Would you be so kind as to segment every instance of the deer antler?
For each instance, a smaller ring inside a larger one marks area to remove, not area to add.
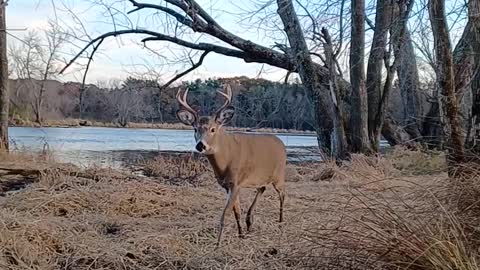
[[[196,111],[192,108],[190,106],[187,101],[188,88],[187,88],[184,93],[182,97],[181,94],[181,89],[179,89],[176,95],[176,98],[180,105],[186,110],[190,112],[194,115],[197,120],[198,116],[198,115]]]
[[[226,91],[226,93],[225,93],[221,91],[217,90],[217,92],[226,98],[226,100],[224,104],[216,111],[217,114],[224,110],[227,107],[231,104],[232,96],[232,91],[230,85],[227,84],[224,88]]]

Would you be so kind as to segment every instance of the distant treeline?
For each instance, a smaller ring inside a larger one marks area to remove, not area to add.
[[[180,86],[161,89],[156,81],[137,79],[131,77],[122,82],[100,83],[96,85],[90,84],[85,87],[82,96],[81,83],[63,83],[51,80],[44,83],[45,89],[42,100],[42,105],[38,107],[38,90],[41,86],[42,81],[22,80],[14,80],[10,83],[11,89],[11,117],[17,124],[36,121],[36,108],[40,107],[42,111],[40,122],[70,118],[78,118],[97,121],[113,122],[125,127],[129,122],[150,123],[168,123],[177,122],[175,113],[178,107],[175,97],[179,87],[190,89],[188,99],[191,105],[203,115],[213,113],[225,100],[215,91],[221,89],[224,82],[228,82],[232,87],[236,112],[232,125],[239,127],[253,127],[307,130],[313,130],[313,109],[300,83],[291,83],[287,84],[260,79],[251,79],[243,77],[224,79],[210,79],[185,82]],[[82,100],[80,107],[80,95]]]

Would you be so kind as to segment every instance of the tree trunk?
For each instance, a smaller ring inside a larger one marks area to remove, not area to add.
[[[472,27],[469,32],[473,36],[470,38],[474,59],[473,63],[475,63],[473,70],[475,71],[474,76],[471,81],[472,103],[470,122],[471,127],[469,128],[470,138],[468,145],[474,152],[477,157],[480,152],[480,0],[469,0],[468,7],[469,21]]]
[[[335,158],[342,159],[346,159],[349,155],[347,147],[347,142],[346,135],[344,127],[345,126],[343,114],[343,103],[339,95],[339,83],[338,76],[335,69],[335,63],[336,59],[333,51],[333,47],[330,35],[326,28],[322,28],[322,32],[324,40],[325,40],[324,45],[325,52],[326,66],[329,70],[330,74],[330,80],[329,87],[331,99],[332,104],[333,104],[331,113],[333,116],[333,134],[336,136],[332,136],[332,152],[336,154]]]
[[[472,79],[474,67],[474,62],[472,48],[473,37],[474,35],[471,21],[469,20],[462,35],[453,52],[455,87],[456,96],[459,104],[461,104],[462,111],[470,117],[464,120],[464,125],[467,129],[466,141],[468,141],[470,136],[468,135],[471,130],[471,113],[472,105],[470,102],[466,102],[465,97],[468,92],[475,82]],[[445,136],[443,120],[440,113],[439,96],[438,89],[435,89],[434,98],[431,102],[432,103],[429,110],[424,118],[422,134],[425,142],[430,148],[442,149],[444,144]]]
[[[42,111],[44,94],[45,88],[46,78],[47,76],[45,75],[44,79],[41,84],[39,94],[36,101],[35,120],[39,125],[42,125]]]
[[[440,112],[441,108],[439,92],[437,85],[436,84],[433,95],[433,99],[429,102],[431,103],[429,110],[424,118],[422,130],[423,142],[431,149],[439,149],[439,150],[444,148],[444,140],[445,136],[444,121]]]
[[[8,130],[9,103],[8,86],[8,70],[6,34],[6,6],[7,4],[5,0],[0,0],[0,151],[8,151],[9,147]]]
[[[287,35],[293,54],[293,60],[299,73],[300,77],[310,99],[313,103],[315,112],[315,127],[317,134],[320,150],[326,154],[341,158],[341,153],[345,152],[340,144],[339,136],[339,132],[334,132],[332,120],[335,118],[333,114],[334,110],[332,103],[332,98],[329,89],[328,80],[321,80],[327,83],[322,85],[316,66],[311,58],[298,18],[296,14],[291,0],[277,0],[278,12],[283,23],[285,32]],[[332,154],[331,149],[336,149],[336,152]],[[332,143],[337,144],[332,147]]]
[[[79,91],[79,119],[83,119],[83,112],[84,108],[83,107],[83,103],[85,91],[85,87],[83,84]]]
[[[402,126],[397,123],[391,118],[387,116],[384,121],[382,128],[382,134],[391,146],[401,145],[406,146],[411,149],[417,149],[417,145],[412,142],[410,135],[405,130]]]
[[[351,32],[350,67],[350,78],[352,90],[351,101],[350,127],[351,129],[351,149],[353,152],[366,153],[370,153],[368,130],[368,112],[367,95],[365,81],[364,54],[365,44],[365,4],[364,0],[352,0],[352,27]]]
[[[401,27],[403,27],[402,22],[397,22],[393,24],[392,34],[394,43],[400,43],[400,50],[395,50],[395,57],[399,62],[396,69],[399,84],[399,88],[404,107],[403,125],[407,133],[410,134],[410,137],[417,141],[421,141],[422,137],[420,126],[420,117],[421,113],[419,95],[419,78],[415,52],[409,29],[406,26],[403,30],[402,38],[400,32],[402,31]]]
[[[37,109],[35,111],[35,122],[39,124],[40,126],[41,124],[41,114],[40,109],[41,111],[41,105],[39,104],[35,105],[37,106]]]
[[[453,64],[453,57],[445,14],[444,0],[430,0],[428,6],[430,16],[430,20],[434,39],[436,62],[436,71],[438,86],[443,97],[441,105],[445,116],[448,134],[448,161],[451,163],[458,163],[464,161],[464,148],[462,135],[462,131],[459,119],[459,106],[456,99],[455,88],[455,82]]]
[[[367,84],[366,82],[368,98],[368,133],[370,137],[370,142],[373,149],[378,150],[380,141],[380,131],[376,120],[382,96],[382,72],[387,42],[387,34],[390,27],[391,11],[392,6],[390,0],[378,0],[376,4],[376,8],[375,27],[371,49],[368,61],[367,74]]]

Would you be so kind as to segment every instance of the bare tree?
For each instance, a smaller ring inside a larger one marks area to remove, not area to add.
[[[428,4],[431,25],[433,33],[436,59],[436,73],[438,86],[443,99],[442,106],[446,121],[449,141],[448,150],[449,151],[448,160],[455,163],[463,161],[464,157],[464,143],[461,126],[459,119],[459,105],[456,98],[455,87],[454,67],[452,49],[446,20],[445,5],[444,0],[430,0]]]
[[[17,83],[17,87],[22,87],[27,89],[32,95],[30,101],[36,123],[42,124],[42,115],[43,107],[48,80],[53,79],[58,74],[60,65],[62,62],[60,51],[62,46],[67,38],[66,34],[59,27],[56,23],[50,22],[48,28],[43,31],[42,35],[36,31],[32,31],[28,33],[24,41],[17,47],[13,47],[10,51],[10,57],[12,58],[17,78],[22,81]]]
[[[9,104],[8,81],[8,72],[7,49],[7,41],[6,36],[7,32],[6,25],[6,10],[7,0],[0,0],[0,151],[8,151],[9,147],[8,128]]]
[[[466,27],[472,27],[467,30],[470,36],[469,40],[472,48],[470,55],[473,55],[473,72],[471,82],[472,103],[468,126],[467,139],[468,146],[474,150],[478,154],[480,151],[480,140],[479,142],[480,134],[480,0],[469,0],[468,5],[469,22]]]
[[[376,119],[382,96],[382,72],[386,49],[388,39],[387,36],[389,30],[392,22],[392,13],[393,3],[389,0],[378,0],[376,4],[376,12],[373,39],[368,60],[367,75],[367,82],[366,87],[368,95],[368,133],[370,136],[371,144],[374,149],[378,149],[380,138],[380,130],[377,129],[376,124]],[[353,54],[359,54],[359,51],[351,52]]]
[[[331,154],[336,158],[345,158],[347,144],[346,143],[344,128],[342,121],[341,110],[333,106],[337,106],[338,92],[338,83],[334,80],[335,86],[331,84],[330,77],[327,81],[321,79],[316,72],[318,72],[312,60],[295,10],[292,1],[286,0],[277,0],[278,12],[281,18],[288,38],[298,71],[304,85],[308,92],[310,99],[315,103],[316,121],[316,127],[319,140],[319,145],[330,144],[322,149],[326,153]],[[330,67],[329,74],[333,69],[333,54],[330,50],[329,58]],[[331,44],[329,35],[326,40]],[[322,129],[322,126],[329,128],[326,130]]]
[[[355,152],[366,153],[370,151],[369,143],[368,122],[368,102],[367,91],[365,83],[365,69],[364,65],[365,43],[365,0],[352,0],[352,18],[351,37],[350,60],[350,81],[352,85],[351,108],[350,120],[351,134],[351,150]]]
[[[144,105],[142,102],[141,91],[143,87],[140,82],[129,78],[118,88],[118,87],[110,91],[109,95],[107,96],[108,100],[108,107],[112,110],[113,116],[115,120],[120,126],[125,127],[133,120],[137,120],[142,114],[142,108]]]

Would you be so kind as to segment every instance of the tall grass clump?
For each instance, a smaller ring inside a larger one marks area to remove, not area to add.
[[[446,157],[444,152],[431,150],[420,151],[410,150],[406,148],[402,147],[395,147],[388,155],[388,159],[394,167],[404,174],[417,175],[431,175],[436,174],[447,171]]]
[[[349,166],[351,175],[356,175],[355,185],[349,184],[346,188],[346,192],[339,195],[329,208],[312,211],[329,211],[332,217],[304,231],[302,237],[305,241],[304,247],[295,256],[304,258],[303,266],[307,268],[340,269],[460,269],[468,270],[480,269],[478,249],[480,212],[478,204],[480,199],[479,184],[474,188],[469,184],[468,193],[459,191],[460,187],[466,188],[466,179],[450,179],[442,174],[438,174],[432,177],[413,176],[405,177],[393,177],[396,173],[386,174],[385,166],[371,167],[372,173],[366,174],[367,164],[379,164],[378,160],[366,162],[367,158],[356,157]],[[351,168],[363,168],[363,177],[358,177],[358,173]],[[405,164],[395,155],[397,164]],[[393,163],[386,166],[390,170]],[[453,181],[456,188],[452,188]],[[411,153],[406,158],[411,158]]]

